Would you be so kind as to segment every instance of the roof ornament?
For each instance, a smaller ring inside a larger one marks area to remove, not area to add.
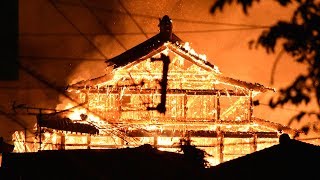
[[[168,17],[170,16],[166,15],[162,17],[162,19],[159,18],[159,23],[158,27],[160,28],[160,34],[163,39],[163,40],[168,41],[172,39],[172,20]]]
[[[290,136],[288,134],[284,133],[280,135],[279,139],[279,143],[282,144],[287,144],[290,140]]]

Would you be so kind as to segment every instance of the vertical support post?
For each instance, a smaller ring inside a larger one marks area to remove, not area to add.
[[[219,132],[218,135],[219,149],[219,160],[221,164],[224,160],[223,161],[224,156],[223,151],[224,153],[224,136],[223,132]]]
[[[258,151],[257,150],[257,134],[253,134],[253,139],[252,148],[252,152]]]
[[[62,132],[61,135],[61,139],[60,146],[60,150],[65,150],[65,136]]]
[[[37,127],[37,130],[36,130],[39,135],[39,149],[37,150],[41,150],[41,131],[42,117],[41,110],[39,110],[39,114],[37,114],[37,125],[36,123]],[[26,137],[26,134],[25,135]]]
[[[26,148],[27,138],[26,140],[27,134],[27,128],[25,128],[24,131],[24,136],[25,134],[24,139],[24,147],[26,153],[27,151],[27,146]]]
[[[157,149],[158,143],[158,136],[156,134],[154,137],[154,147],[156,147]]]
[[[87,149],[91,149],[90,144],[91,146],[91,135],[89,133],[87,136]]]
[[[39,150],[41,150],[42,142],[42,136],[41,138],[42,134],[42,127],[41,129],[42,121],[42,111],[43,110],[39,109],[39,114],[37,116],[37,129],[39,129]]]
[[[220,93],[218,90],[217,97],[217,120],[220,120]]]
[[[216,110],[216,97],[215,96],[211,96],[213,97],[212,110],[212,111],[216,113],[213,113],[212,118],[214,120],[215,120],[217,111]]]
[[[155,99],[154,98],[156,97],[154,97],[156,93],[156,92],[151,91],[151,95],[150,93],[151,99],[151,104],[154,104]],[[151,122],[157,119],[155,114],[154,111],[151,111],[150,114],[151,117],[150,118],[151,121],[149,122]]]
[[[188,98],[187,97],[187,93],[185,93],[184,96],[184,120],[187,120],[187,113],[188,109],[187,104]]]
[[[119,122],[121,115],[121,98],[120,100],[121,96],[121,89],[118,93],[118,98],[114,100],[117,102],[117,107],[118,105],[117,109],[118,111],[117,112],[117,116],[116,114],[117,117],[116,118],[118,122]]]
[[[252,121],[253,107],[252,91],[253,90],[249,90],[249,121],[251,122]]]

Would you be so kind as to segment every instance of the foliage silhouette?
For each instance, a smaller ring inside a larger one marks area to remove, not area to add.
[[[205,151],[198,148],[194,145],[191,144],[192,142],[190,138],[191,137],[182,137],[179,142],[180,152],[182,151],[186,160],[196,168],[202,168],[209,167],[210,165],[208,161],[206,160],[205,159],[206,156],[210,156]]]
[[[319,131],[320,117],[320,2],[315,0],[273,0],[281,6],[286,7],[293,7],[294,9],[293,13],[289,21],[279,21],[268,29],[262,32],[262,33],[254,43],[258,46],[265,48],[267,53],[274,53],[277,45],[281,43],[284,52],[291,56],[293,60],[307,67],[307,72],[299,75],[296,78],[289,86],[280,90],[279,97],[272,98],[269,103],[270,107],[274,108],[289,103],[296,105],[305,104],[307,107],[312,99],[317,102],[318,110],[301,111],[289,121],[289,125],[294,121],[300,122],[305,115],[314,116],[319,120],[315,123],[309,123],[301,128],[307,133],[310,130]],[[245,14],[248,14],[248,8],[252,7],[253,3],[259,3],[261,0],[217,0],[210,9],[210,13],[214,13],[218,10],[222,11],[228,5],[235,3],[241,6]]]

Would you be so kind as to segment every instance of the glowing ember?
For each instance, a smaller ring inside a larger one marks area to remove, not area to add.
[[[79,120],[83,119],[81,117],[82,114],[86,114],[87,113],[86,109],[82,108],[83,109],[78,109],[78,108],[73,110],[66,116],[72,120]],[[75,107],[70,103],[68,103],[64,109],[71,109],[69,108]]]

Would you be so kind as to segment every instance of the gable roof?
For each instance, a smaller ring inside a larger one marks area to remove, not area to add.
[[[181,39],[177,36],[174,34],[172,34],[172,38],[168,39],[164,39],[162,35],[160,33],[156,35],[136,46],[128,50],[117,56],[106,61],[106,62],[108,66],[112,66],[116,69],[117,68],[122,67],[130,63],[140,59],[147,59],[143,57],[145,57],[149,54],[163,46],[165,43],[169,42],[174,43],[176,42],[183,43]]]
[[[128,50],[117,56],[106,61],[106,64],[113,67],[115,69],[122,67],[129,66],[147,59],[161,52],[166,49],[170,49],[172,51],[176,54],[190,61],[205,70],[214,73],[215,77],[220,81],[225,83],[260,92],[265,92],[270,90],[275,92],[274,88],[266,87],[261,84],[257,83],[252,83],[240,80],[235,79],[230,77],[223,76],[218,69],[218,67],[214,65],[205,59],[204,59],[202,55],[197,54],[194,50],[190,48],[188,43],[183,41],[176,35],[172,31],[172,26],[171,21],[168,16],[164,16],[160,22],[160,32],[156,35],[136,46]],[[98,84],[103,83],[109,75],[106,74],[99,77],[87,80],[85,80],[69,85],[68,89],[78,89],[85,86],[94,86]]]

